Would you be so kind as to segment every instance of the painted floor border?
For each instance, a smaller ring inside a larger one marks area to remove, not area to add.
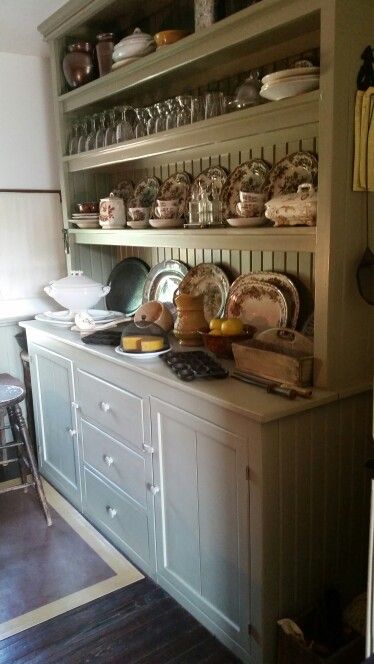
[[[113,577],[66,596],[5,622],[0,625],[0,641],[64,613],[133,583],[145,577],[118,551],[73,507],[49,484],[43,480],[46,497],[49,504],[96,553],[116,573]]]

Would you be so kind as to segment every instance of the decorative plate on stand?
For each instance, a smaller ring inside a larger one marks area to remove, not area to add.
[[[229,290],[229,279],[223,270],[214,264],[208,263],[202,263],[189,270],[179,287],[179,292],[194,295],[204,294],[204,314],[207,322],[214,318],[222,316],[224,309],[226,300]]]
[[[264,271],[266,272],[256,272],[244,275],[243,275],[247,281],[262,281],[273,285],[280,289],[286,299],[288,312],[287,326],[295,330],[298,320],[300,305],[299,294],[292,280],[286,275],[282,273],[272,272]],[[240,276],[236,281],[239,282],[241,278]]]
[[[152,268],[147,276],[144,286],[142,299],[143,303],[155,300],[167,305],[175,318],[176,310],[173,300],[174,294],[188,272],[188,267],[179,261],[170,259],[161,262],[157,264]]]
[[[142,303],[142,297],[144,284],[150,269],[148,265],[143,261],[135,257],[127,257],[116,265],[109,276],[108,283],[112,287],[106,297],[106,304],[109,309],[123,312],[127,316],[132,316]]]
[[[275,286],[269,283],[258,281],[254,281],[249,274],[240,277],[232,284],[227,298],[225,310],[225,316],[229,318],[240,318],[243,323],[251,325],[256,328],[256,332],[260,332],[266,329],[276,327],[286,327],[288,318],[287,302],[281,290]]]
[[[316,156],[309,152],[295,152],[285,157],[276,163],[270,171],[267,184],[268,198],[274,198],[277,196],[297,192],[299,184],[309,183],[316,187],[318,183],[318,160]]]
[[[162,183],[159,191],[158,198],[163,199],[179,199],[179,211],[178,215],[180,218],[188,215],[188,201],[189,203],[192,176],[188,173],[183,171],[174,174],[169,177]]]
[[[221,191],[222,211],[223,219],[232,218],[237,217],[236,206],[239,201],[239,191],[250,191],[260,193],[264,191],[270,169],[269,165],[261,159],[253,159],[243,163],[234,169],[234,170],[228,177]]]
[[[191,198],[193,194],[197,198],[200,190],[200,186],[206,191],[210,183],[213,179],[218,180],[221,184],[221,190],[228,177],[228,173],[227,170],[220,166],[211,166],[206,169],[199,174],[194,180],[191,186]]]
[[[151,216],[154,212],[154,209],[160,186],[161,182],[158,178],[154,176],[150,176],[143,179],[138,182],[135,187],[134,194],[134,201],[136,204],[136,206],[143,207],[147,207],[151,208]]]

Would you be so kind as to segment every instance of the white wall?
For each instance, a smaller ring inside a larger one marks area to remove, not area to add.
[[[53,119],[50,68],[49,59],[43,57],[0,52],[0,89],[2,90],[0,108],[0,189],[59,189]]]

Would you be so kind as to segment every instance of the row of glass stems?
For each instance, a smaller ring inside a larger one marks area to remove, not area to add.
[[[128,105],[120,106],[78,119],[73,121],[71,133],[68,138],[67,154],[74,154],[149,135],[220,115],[230,110],[231,97],[220,92],[209,92],[202,96],[181,95],[143,108],[134,108]]]

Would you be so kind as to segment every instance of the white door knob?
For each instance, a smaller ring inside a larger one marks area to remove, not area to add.
[[[109,506],[107,507],[107,511],[110,517],[113,518],[117,515],[117,509],[113,508]]]
[[[77,402],[73,401],[71,404],[72,408],[76,410],[80,409],[79,408],[79,404]]]
[[[100,407],[104,412],[108,412],[110,409],[110,404],[106,402],[101,402]]]
[[[75,437],[73,436],[77,435],[77,431],[74,429],[69,428],[68,431],[68,432],[71,437]]]
[[[145,452],[149,454],[153,454],[154,452],[154,448],[151,446],[147,444],[143,443],[142,447]]]
[[[151,485],[150,488],[150,490],[153,496],[154,496],[160,491],[160,487],[156,485]]]
[[[109,467],[114,463],[114,459],[111,456],[104,454],[103,459],[104,461],[107,465]]]

